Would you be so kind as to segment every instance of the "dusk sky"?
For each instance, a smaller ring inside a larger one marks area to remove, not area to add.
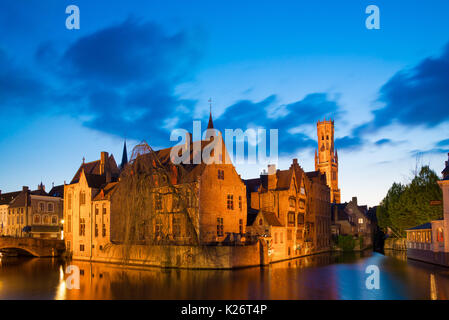
[[[316,143],[316,121],[331,117],[335,120],[336,142],[339,158],[339,184],[343,202],[358,196],[360,204],[378,205],[393,182],[407,182],[416,163],[428,164],[440,175],[449,151],[449,1],[396,0],[354,1],[149,1],[1,0],[0,8],[0,188],[3,192],[16,191],[26,184],[34,190],[41,181],[50,189],[53,181],[56,185],[70,181],[85,157],[87,162],[99,159],[101,151],[109,151],[120,163],[125,136],[130,150],[144,139],[155,149],[173,146],[169,139],[172,128],[192,129],[192,120],[201,120],[207,125],[210,97],[215,127],[219,129],[260,127],[279,130],[279,169],[287,169],[294,157],[306,171],[313,171]],[[380,30],[367,30],[365,8],[372,3],[380,8]],[[80,30],[68,30],[65,25],[67,5],[80,6]],[[257,177],[266,164],[236,166],[244,179]]]

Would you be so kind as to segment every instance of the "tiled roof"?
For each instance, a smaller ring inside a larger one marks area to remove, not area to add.
[[[96,201],[104,200],[105,199],[110,199],[110,197],[118,184],[118,182],[112,182],[110,183],[109,183],[101,189],[101,191],[97,194],[93,200]]]
[[[430,223],[427,223],[411,228],[405,230],[418,230],[429,229],[433,228],[430,226],[433,225],[429,222]]]
[[[8,204],[16,197],[21,193],[21,191],[17,191],[17,192],[4,193],[0,194],[0,205],[3,205]]]
[[[58,197],[63,198],[64,196],[64,185],[58,185],[60,186],[55,186],[50,190],[49,195],[50,196],[54,197]]]
[[[71,182],[71,184],[79,182],[79,179],[81,174],[82,168],[86,174],[100,175],[100,168],[101,160],[91,162],[82,164],[76,173]],[[108,162],[112,175],[112,177],[118,177],[119,173],[120,173],[114,158],[111,154],[108,159],[109,163]]]
[[[272,226],[283,226],[281,222],[279,220],[274,213],[270,212],[262,211],[263,216],[265,220],[267,223],[268,224]]]

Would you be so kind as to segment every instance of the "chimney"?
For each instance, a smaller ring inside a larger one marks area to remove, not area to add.
[[[108,153],[106,152],[101,152],[100,167],[100,175],[104,175],[107,169],[108,159]]]
[[[269,190],[277,188],[276,187],[277,182],[276,171],[276,165],[272,164],[273,165],[268,165],[268,188]]]
[[[29,190],[28,186],[23,186],[23,191],[26,192]]]
[[[357,207],[357,197],[352,197],[352,201],[354,205],[355,204]]]
[[[297,165],[298,164],[298,160],[299,159],[295,158],[293,160],[293,165]]]

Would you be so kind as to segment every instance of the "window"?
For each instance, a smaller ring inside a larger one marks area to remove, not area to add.
[[[363,224],[364,221],[363,218],[359,218],[358,221],[359,224]]]
[[[173,217],[172,222],[172,227],[173,237],[180,237],[181,235],[181,223],[180,218],[177,218]]]
[[[85,249],[85,248],[84,244],[80,244],[80,250],[82,253]]]
[[[54,212],[54,204],[52,203],[48,203],[47,207],[47,211],[50,212]]]
[[[45,204],[42,202],[40,202],[39,205],[39,211],[41,212],[45,212]]]
[[[107,211],[106,206],[105,208],[105,204],[104,206],[103,204],[102,211],[103,216],[106,215]],[[103,218],[104,220],[104,217]]]
[[[85,205],[86,201],[86,196],[84,191],[80,191],[80,197],[79,201],[80,205]]]
[[[224,235],[223,220],[223,218],[217,218],[217,236],[220,237]]]
[[[279,243],[278,242],[278,234],[276,231],[274,239],[275,244]]]
[[[57,225],[58,223],[58,217],[55,215],[53,215],[51,219],[52,226],[53,225]]]
[[[68,219],[67,224],[68,229],[67,231],[71,233],[72,231],[72,220],[71,215],[68,215],[67,221]]]
[[[220,180],[224,180],[224,170],[220,170],[219,168],[218,173],[218,179]]]
[[[44,215],[43,218],[43,224],[48,225],[50,224],[50,219],[49,215]]]
[[[287,230],[287,239],[288,241],[292,240],[292,230]]]
[[[228,210],[232,210],[234,209],[233,202],[233,195],[228,195],[227,198],[227,208]]]
[[[304,199],[300,199],[299,202],[299,207],[300,209],[304,209],[305,207],[305,200]]]
[[[239,196],[239,208],[241,212],[242,210],[242,198],[243,197]]]
[[[69,192],[67,198],[67,205],[69,210],[73,209],[72,208],[72,194],[73,193]]]
[[[156,194],[155,197],[155,209],[158,210],[162,210],[162,198],[160,194]]]
[[[99,232],[98,228],[98,224],[96,222],[95,227],[95,237],[98,237]]]
[[[156,238],[158,236],[162,236],[162,223],[161,219],[157,219],[155,225],[155,234]]]
[[[283,244],[283,234],[281,231],[280,236],[280,243]]]
[[[102,226],[102,237],[106,237],[106,224],[103,223]]]
[[[288,224],[294,226],[295,224],[295,212],[288,212]]]
[[[296,198],[292,197],[290,197],[289,200],[289,206],[293,208],[295,208],[296,204]]]
[[[239,219],[239,233],[242,234],[243,234],[243,219]]]
[[[259,224],[260,226],[263,225],[263,220],[261,219],[259,219]]]
[[[83,218],[82,217],[79,221],[79,235],[81,236],[85,236],[85,219]]]
[[[97,204],[95,207],[95,215],[98,215],[99,213],[99,208]]]
[[[437,231],[437,241],[439,242],[443,242],[444,240],[443,230],[442,228],[438,228]]]

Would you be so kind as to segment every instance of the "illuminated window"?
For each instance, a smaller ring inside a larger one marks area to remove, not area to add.
[[[79,235],[81,236],[85,236],[85,219],[83,218],[82,217],[79,221]]]
[[[233,200],[233,195],[227,195],[227,208],[228,210],[232,210],[234,209]]]
[[[224,229],[223,222],[223,218],[217,218],[217,236],[219,236],[219,237],[224,235]]]
[[[86,201],[86,195],[84,191],[80,191],[80,199],[79,201],[80,205],[85,205]]]
[[[34,214],[33,220],[33,224],[39,224],[41,223],[41,219],[40,215],[36,214],[35,216]]]

